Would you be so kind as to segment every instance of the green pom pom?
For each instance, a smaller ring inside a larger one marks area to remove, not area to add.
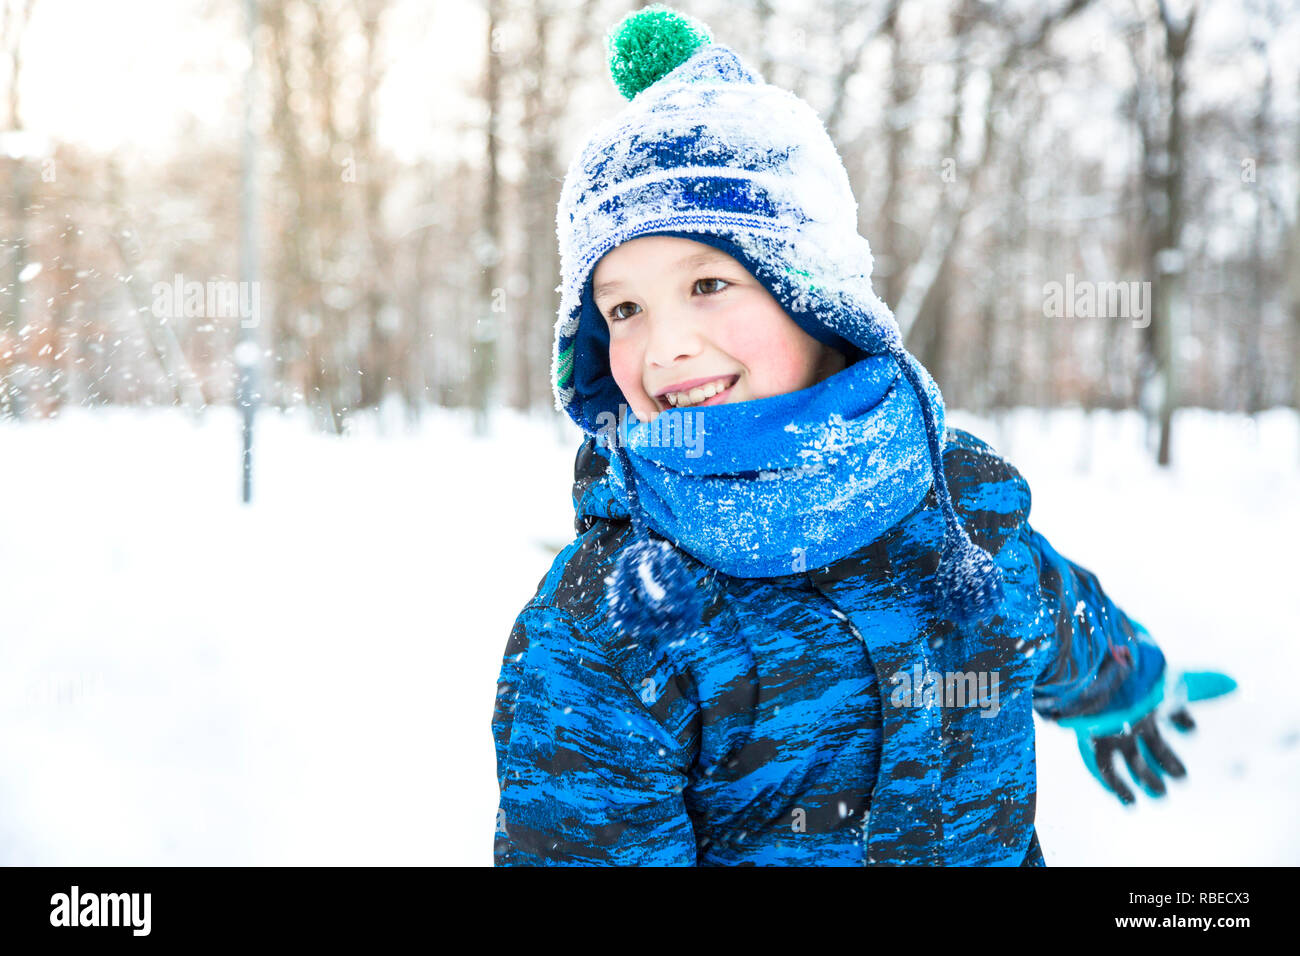
[[[708,28],[698,20],[660,4],[654,4],[628,14],[609,34],[606,41],[610,56],[610,70],[613,81],[621,94],[629,100],[684,62],[700,47],[713,42]]]

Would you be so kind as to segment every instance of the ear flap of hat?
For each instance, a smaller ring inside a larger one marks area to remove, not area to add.
[[[593,432],[617,424],[619,408],[626,400],[613,377],[609,359],[609,331],[605,319],[596,308],[592,288],[595,269],[587,277],[583,293],[579,325],[574,344],[574,399],[587,432]],[[598,420],[603,413],[615,415],[614,420]]]

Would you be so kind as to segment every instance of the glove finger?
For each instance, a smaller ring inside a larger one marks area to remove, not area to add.
[[[1161,736],[1153,714],[1142,720],[1135,728],[1140,746],[1145,749],[1143,755],[1149,762],[1154,761],[1164,772],[1176,778],[1186,777],[1186,768]]]
[[[1184,733],[1188,733],[1196,728],[1196,724],[1189,712],[1184,707],[1169,713],[1168,718],[1175,728]]]
[[[1113,792],[1123,804],[1130,805],[1136,802],[1135,796],[1123,781],[1115,769],[1113,759],[1117,744],[1117,737],[1094,738],[1090,766],[1103,784]]]
[[[1226,674],[1210,671],[1184,672],[1180,677],[1188,701],[1196,701],[1214,698],[1234,691],[1237,686],[1236,682]]]
[[[1119,744],[1119,748],[1124,757],[1130,772],[1138,783],[1143,786],[1150,796],[1157,797],[1164,796],[1166,792],[1165,784],[1142,756],[1138,749],[1138,745],[1136,737],[1131,734],[1123,736]]]

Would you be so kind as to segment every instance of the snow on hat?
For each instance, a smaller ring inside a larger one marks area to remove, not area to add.
[[[924,416],[937,495],[947,524],[935,591],[946,615],[958,622],[987,619],[1001,599],[1001,575],[989,554],[972,543],[956,516],[944,478],[939,438],[928,397],[908,359],[894,315],[871,289],[871,249],[857,229],[857,205],[842,160],[815,110],[791,92],[763,81],[727,46],[714,43],[706,25],[657,3],[625,16],[607,36],[612,79],[629,104],[591,133],[567,170],[557,211],[557,235],[561,257],[561,298],[552,354],[552,383],[557,407],[593,436],[625,400],[610,371],[608,329],[593,300],[592,274],[601,257],[621,243],[646,235],[674,235],[713,245],[743,263],[808,335],[855,358],[862,354],[891,354],[918,397]],[[677,553],[663,541],[651,543],[629,480],[630,509],[638,541],[626,550],[609,582],[610,605],[625,628],[679,631],[700,605]]]

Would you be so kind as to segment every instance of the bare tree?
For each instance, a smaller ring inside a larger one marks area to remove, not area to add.
[[[1060,10],[1044,14],[1027,30],[1016,30],[1014,25],[995,24],[999,32],[1009,32],[1013,38],[1004,51],[1000,61],[990,71],[990,88],[987,98],[980,151],[976,160],[959,179],[958,189],[944,191],[920,252],[914,259],[893,310],[910,345],[925,331],[915,327],[926,315],[935,316],[935,310],[926,310],[926,303],[937,295],[936,281],[947,267],[960,241],[962,224],[981,193],[982,177],[993,154],[996,129],[995,120],[1008,90],[1014,85],[1014,74],[1025,56],[1039,49],[1054,29],[1088,6],[1091,0],[1069,0]]]
[[[1295,212],[1291,219],[1288,247],[1288,266],[1286,270],[1287,279],[1285,293],[1291,319],[1291,341],[1292,345],[1290,369],[1292,395],[1291,400],[1293,408],[1300,412],[1300,192],[1297,192]],[[1298,128],[1297,142],[1292,145],[1297,166],[1300,166],[1300,128]],[[1298,77],[1297,87],[1300,88],[1300,77]]]
[[[1185,255],[1182,246],[1187,147],[1184,124],[1185,62],[1199,7],[1195,4],[1182,16],[1175,14],[1166,0],[1156,0],[1156,14],[1145,21],[1154,35],[1154,44],[1167,67],[1167,72],[1148,68],[1134,47],[1134,63],[1139,87],[1137,116],[1142,145],[1145,206],[1145,241],[1146,273],[1151,276],[1153,314],[1144,334],[1145,360],[1141,372],[1140,390],[1155,396],[1146,403],[1158,427],[1157,463],[1170,464],[1173,414],[1178,402],[1176,369],[1175,324],[1183,320],[1186,307],[1184,283]]]
[[[501,89],[502,63],[499,55],[502,50],[501,32],[503,15],[502,0],[486,0],[487,20],[487,41],[484,98],[487,109],[487,120],[484,132],[485,166],[480,228],[473,244],[479,264],[479,298],[473,310],[474,330],[471,343],[470,399],[474,414],[475,434],[483,435],[488,429],[489,401],[496,374],[496,341],[498,333],[494,307],[502,301],[498,266],[501,260],[502,240],[500,229],[501,192],[500,155]]]

